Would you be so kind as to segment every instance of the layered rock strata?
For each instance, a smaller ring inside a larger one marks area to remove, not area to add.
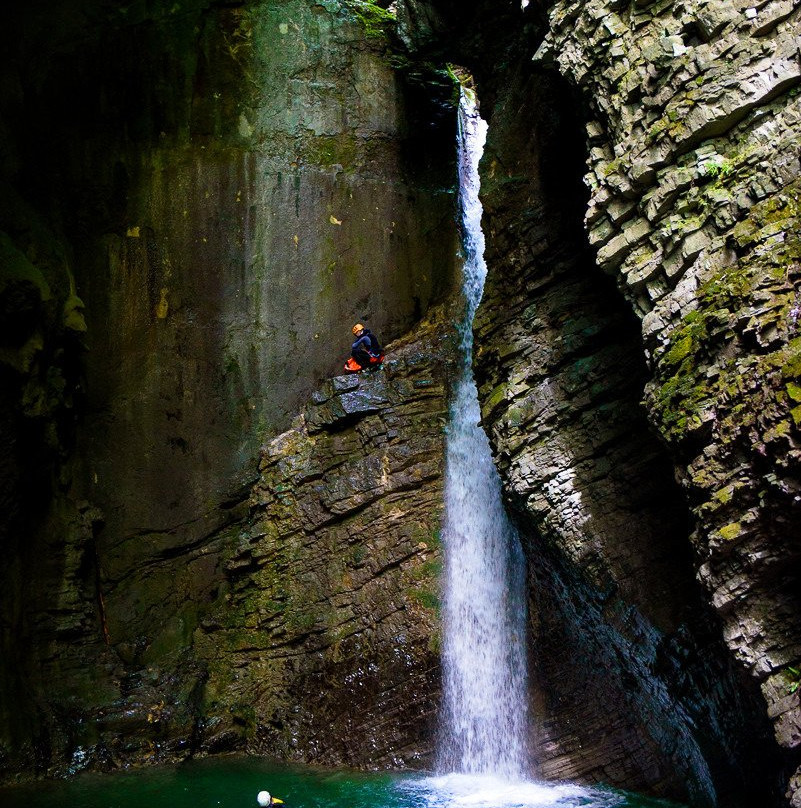
[[[476,326],[480,346],[477,356],[483,412],[529,556],[540,764],[544,776],[610,782],[702,804],[739,804],[750,788],[739,770],[757,754],[747,740],[751,705],[740,689],[694,579],[687,536],[687,511],[663,448],[652,435],[640,403],[646,370],[639,346],[638,325],[612,284],[595,269],[580,228],[580,189],[574,187],[582,157],[567,88],[557,79],[524,66],[498,97],[493,107],[482,185],[491,274]],[[537,108],[538,122],[505,115],[507,109]]]
[[[439,695],[439,534],[443,497],[444,428],[447,418],[447,382],[455,344],[453,336],[430,326],[417,332],[414,343],[394,346],[380,371],[334,378],[316,392],[291,430],[273,439],[262,452],[261,473],[250,500],[251,516],[234,549],[225,553],[225,593],[220,607],[212,608],[195,633],[195,649],[210,671],[204,692],[205,710],[214,717],[204,728],[204,746],[212,749],[244,735],[249,749],[291,759],[394,767],[431,765]]]
[[[391,345],[384,366],[372,373],[335,377],[319,387],[290,430],[270,440],[262,450],[258,477],[244,501],[227,503],[227,526],[179,555],[158,554],[114,588],[103,587],[103,637],[94,643],[74,614],[84,605],[78,536],[60,552],[76,555],[62,572],[64,617],[49,637],[53,649],[69,638],[75,641],[74,651],[43,657],[31,688],[50,687],[49,714],[41,715],[40,747],[21,745],[5,761],[19,768],[39,763],[51,773],[181,759],[187,755],[240,750],[300,761],[361,766],[423,766],[431,762],[439,697],[439,527],[441,519],[447,394],[456,341],[439,320],[419,327],[414,339]],[[32,584],[37,591],[56,576],[50,565],[44,565]],[[92,653],[94,660],[80,681],[72,668]],[[35,603],[48,615],[50,597],[41,594]],[[140,634],[131,642],[131,626]]]
[[[720,799],[722,804],[797,803],[800,732],[797,675],[801,634],[797,596],[799,549],[798,234],[799,10],[794,3],[624,3],[596,2],[504,5],[505,38],[494,25],[483,42],[488,52],[505,54],[498,64],[456,50],[477,73],[491,119],[488,152],[482,167],[488,236],[489,292],[476,329],[484,411],[510,497],[524,524],[536,527],[539,538],[530,545],[534,580],[574,580],[555,602],[579,604],[588,585],[607,626],[620,630],[620,603],[636,608],[637,617],[626,611],[622,663],[629,700],[619,723],[632,725],[644,684],[667,662],[668,710],[683,728],[663,732],[658,706],[651,727],[602,740],[603,731],[575,727],[588,708],[557,707],[548,659],[541,660],[546,718],[544,768],[594,778],[643,778],[659,791],[666,787],[659,766],[648,768],[630,750],[655,745],[697,801]],[[647,432],[643,411],[669,453],[683,496],[670,483],[667,456]],[[746,782],[734,787],[727,770],[737,761],[755,761]],[[695,689],[705,690],[705,718],[693,716],[685,698]],[[538,598],[546,646],[549,608],[547,588]],[[463,28],[485,12],[478,2],[458,17]],[[735,691],[742,701],[739,720],[725,715]],[[579,125],[586,131],[586,149],[568,143]],[[658,632],[655,656],[641,619]],[[693,574],[704,587],[709,615],[693,586]],[[429,16],[428,48],[442,20]],[[696,745],[704,764],[682,762]],[[619,295],[604,283],[599,270],[613,279]],[[571,184],[584,173],[586,193]],[[577,202],[584,215],[584,234],[576,217]],[[450,3],[435,4],[447,19]],[[645,410],[637,405],[645,386]],[[645,661],[644,679],[635,671]]]
[[[759,685],[775,734],[777,760],[798,766],[801,716],[795,683],[801,645],[801,626],[797,599],[799,552],[798,527],[801,482],[799,478],[798,357],[799,250],[797,205],[800,168],[797,144],[801,115],[797,90],[801,75],[798,34],[801,11],[792,3],[735,4],[711,3],[663,4],[628,10],[603,4],[555,4],[548,12],[550,30],[536,59],[553,58],[562,73],[596,99],[591,105],[588,232],[602,269],[617,276],[620,288],[642,318],[643,341],[653,377],[647,388],[646,405],[652,421],[671,449],[694,517],[691,536],[698,572],[722,624],[723,635],[733,657]],[[795,804],[800,798],[793,786],[787,796]]]

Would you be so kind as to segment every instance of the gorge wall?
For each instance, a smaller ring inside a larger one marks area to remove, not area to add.
[[[435,53],[445,38],[469,43],[455,55],[474,72],[491,130],[481,172],[490,273],[476,328],[483,411],[512,506],[528,543],[543,772],[552,775],[639,783],[667,794],[687,789],[693,802],[753,805],[770,800],[799,804],[799,609],[798,233],[799,11],[794,3],[566,2],[458,6],[442,1],[432,15],[414,7],[408,17],[426,22],[417,46]],[[565,642],[573,652],[566,672]]]
[[[0,387],[3,573],[0,678],[0,765],[5,777],[238,749],[330,764],[425,766],[430,758],[439,691],[437,590],[443,429],[453,357],[455,250],[453,83],[443,68],[450,61],[472,72],[490,132],[481,172],[489,277],[476,324],[476,367],[484,420],[527,555],[538,763],[542,776],[613,784],[706,806],[800,805],[799,758],[799,373],[799,10],[793,2],[505,2],[406,0],[392,5],[288,0],[270,3],[70,4],[15,10],[3,31],[2,148]],[[393,347],[385,370],[360,378],[335,377],[354,319],[366,319]]]
[[[420,701],[428,715],[437,689],[425,566],[435,563],[436,495],[419,491],[418,520],[382,531],[419,487],[436,479],[440,449],[430,448],[429,467],[417,473],[413,440],[394,455],[386,446],[419,429],[397,413],[360,446],[355,420],[343,415],[331,429],[328,466],[335,468],[349,451],[358,455],[340,471],[367,474],[364,484],[384,493],[380,515],[368,503],[353,505],[374,535],[359,538],[349,506],[310,498],[319,514],[281,535],[281,555],[302,568],[293,574],[262,546],[246,564],[243,546],[267,519],[258,464],[262,446],[287,429],[320,383],[341,368],[351,343],[350,325],[365,320],[387,342],[418,325],[433,303],[445,299],[456,271],[453,82],[445,72],[397,61],[383,32],[385,12],[374,6],[288,0],[286,3],[50,3],[11,11],[2,31],[2,568],[0,767],[48,772],[254,744],[276,716],[283,728],[259,747],[284,754],[362,763],[424,754],[432,729],[414,705],[411,680],[394,692],[409,701],[396,729],[383,733],[382,756],[368,743],[391,705],[371,684],[379,674],[388,688],[385,656],[402,652],[394,676],[422,657]],[[380,396],[382,409],[405,402],[416,418],[432,410],[430,442],[442,434],[444,372],[417,366]],[[280,699],[294,710],[299,702],[290,694],[311,688],[331,710],[313,710],[315,725],[294,739],[293,717],[277,708],[270,664],[293,672]],[[331,749],[308,747],[335,707],[356,715],[361,696],[376,703],[356,744],[357,728],[328,734]],[[317,597],[328,604],[318,621],[305,599],[306,575],[318,576]],[[261,579],[249,600],[242,580],[266,566],[260,578],[281,576],[281,594]],[[263,634],[264,648],[234,637],[235,615],[248,635]],[[323,555],[325,522],[344,524]],[[317,424],[319,476],[337,487],[324,461]],[[354,639],[370,624],[355,663]],[[250,662],[245,684],[228,686]],[[327,558],[343,552],[338,576]],[[429,377],[416,393],[414,374]]]

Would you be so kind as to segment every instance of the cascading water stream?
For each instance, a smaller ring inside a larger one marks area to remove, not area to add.
[[[445,555],[443,665],[444,675],[443,714],[439,769],[472,774],[491,774],[507,778],[522,778],[527,772],[527,713],[525,631],[524,565],[519,540],[506,515],[502,502],[500,480],[493,464],[488,439],[480,425],[480,412],[472,367],[472,322],[482,295],[486,269],[483,258],[484,240],[480,225],[482,209],[478,197],[478,162],[482,154],[487,128],[468,92],[463,93],[460,109],[460,199],[465,260],[463,286],[465,301],[464,317],[461,326],[461,370],[453,392],[446,451],[445,514],[443,532]]]

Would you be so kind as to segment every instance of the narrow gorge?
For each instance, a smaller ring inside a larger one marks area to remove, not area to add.
[[[524,586],[525,606],[503,584],[496,608],[523,614],[528,677],[513,698],[537,780],[600,784],[707,808],[801,807],[801,473],[801,230],[801,6],[794,0],[394,0],[46,1],[10,9],[0,33],[0,498],[0,779],[3,783],[237,752],[289,762],[372,769],[432,770],[449,697],[447,573],[449,425],[463,372],[461,272],[471,250],[462,243],[457,145],[460,83],[476,95],[488,132],[479,171],[487,276],[472,330],[472,362],[482,420],[520,557],[510,565]],[[353,322],[366,322],[387,344],[385,365],[373,373],[342,375]]]

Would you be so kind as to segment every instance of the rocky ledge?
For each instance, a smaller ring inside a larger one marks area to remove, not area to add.
[[[417,330],[413,341],[391,345],[385,363],[375,371],[335,377],[319,388],[291,428],[263,448],[259,479],[250,498],[251,515],[234,548],[224,555],[226,592],[195,631],[194,648],[209,670],[204,695],[206,719],[203,747],[211,750],[244,744],[251,750],[291,759],[339,764],[419,767],[431,759],[439,691],[438,619],[444,427],[447,419],[447,384],[453,357],[453,337],[431,322]]]

